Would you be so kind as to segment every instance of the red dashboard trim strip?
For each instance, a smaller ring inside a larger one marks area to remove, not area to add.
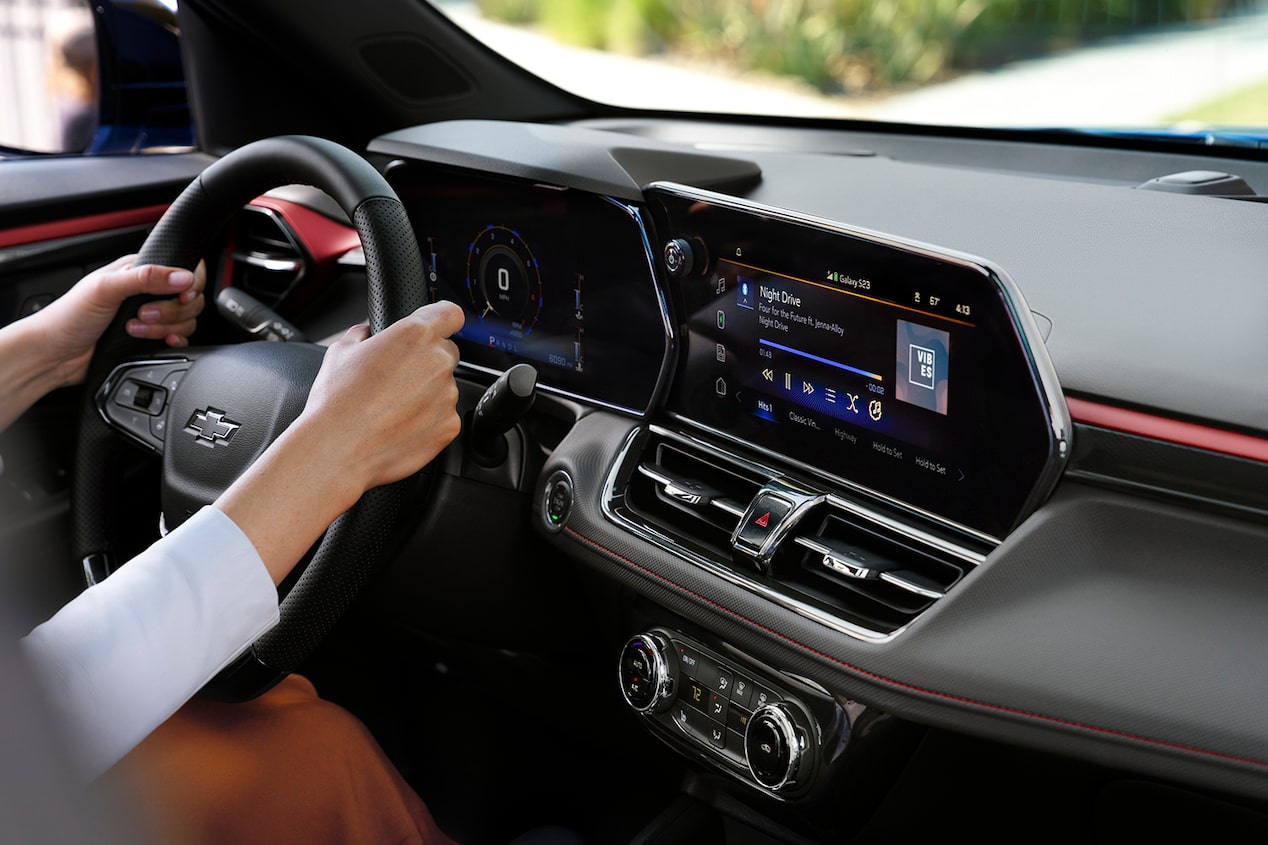
[[[1171,419],[1074,398],[1066,397],[1072,419],[1079,422],[1178,444],[1268,463],[1268,440],[1253,436]]]
[[[569,527],[565,527],[566,533],[601,553],[640,572],[646,576],[761,631],[779,639],[812,655],[838,665],[848,671],[888,686],[968,706],[1030,719],[1143,743],[1171,750],[1186,752],[1233,762],[1268,768],[1268,761],[1226,753],[1140,735],[1063,718],[973,699],[915,685],[872,672],[806,645],[784,634],[755,621],[627,558]]]
[[[0,248],[4,248],[137,226],[155,223],[167,209],[167,204],[84,216],[0,230]]]

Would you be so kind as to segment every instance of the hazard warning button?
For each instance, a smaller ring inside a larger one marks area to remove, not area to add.
[[[763,492],[757,496],[746,513],[735,538],[735,545],[739,550],[754,556],[762,556],[769,540],[779,529],[785,519],[793,509],[793,502],[769,492]]]

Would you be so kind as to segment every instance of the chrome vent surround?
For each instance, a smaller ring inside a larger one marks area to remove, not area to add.
[[[232,285],[246,291],[270,306],[275,306],[289,294],[304,277],[308,271],[311,259],[291,227],[272,210],[253,206],[245,206],[238,219],[232,243]]]
[[[610,519],[664,548],[736,584],[852,636],[869,641],[889,640],[956,586],[990,551],[975,540],[952,537],[915,524],[917,520],[786,477],[774,470],[689,436],[655,426],[630,440],[611,476],[604,510]],[[763,526],[763,539],[755,545],[751,536],[739,537],[747,522]],[[788,504],[786,517],[771,516],[772,497]]]

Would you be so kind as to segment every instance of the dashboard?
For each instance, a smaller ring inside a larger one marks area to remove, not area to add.
[[[1264,290],[1252,281],[1268,257],[1262,204],[1137,190],[1150,177],[1211,162],[1181,155],[1082,149],[1079,179],[1053,173],[1075,165],[1044,149],[1001,160],[990,141],[965,141],[948,165],[946,144],[875,135],[611,118],[572,126],[457,121],[388,133],[368,146],[410,209],[434,296],[461,303],[469,320],[459,340],[466,372],[486,380],[521,362],[537,367],[540,390],[572,410],[525,480],[537,532],[563,554],[644,601],[619,664],[623,698],[653,733],[679,750],[780,801],[806,800],[850,763],[831,749],[883,740],[886,714],[1241,795],[1268,796],[1268,734],[1254,716],[1266,695],[1268,626],[1258,600],[1268,595],[1264,397],[1245,362],[1259,359]],[[1249,180],[1268,176],[1239,161]]]

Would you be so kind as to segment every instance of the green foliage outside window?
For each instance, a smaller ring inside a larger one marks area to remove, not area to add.
[[[865,92],[927,82],[961,70],[985,68],[1107,38],[1160,27],[1201,23],[1252,5],[1256,0],[477,0],[485,16],[509,22],[533,24],[565,43],[638,55],[661,54],[799,78],[826,92]]]

